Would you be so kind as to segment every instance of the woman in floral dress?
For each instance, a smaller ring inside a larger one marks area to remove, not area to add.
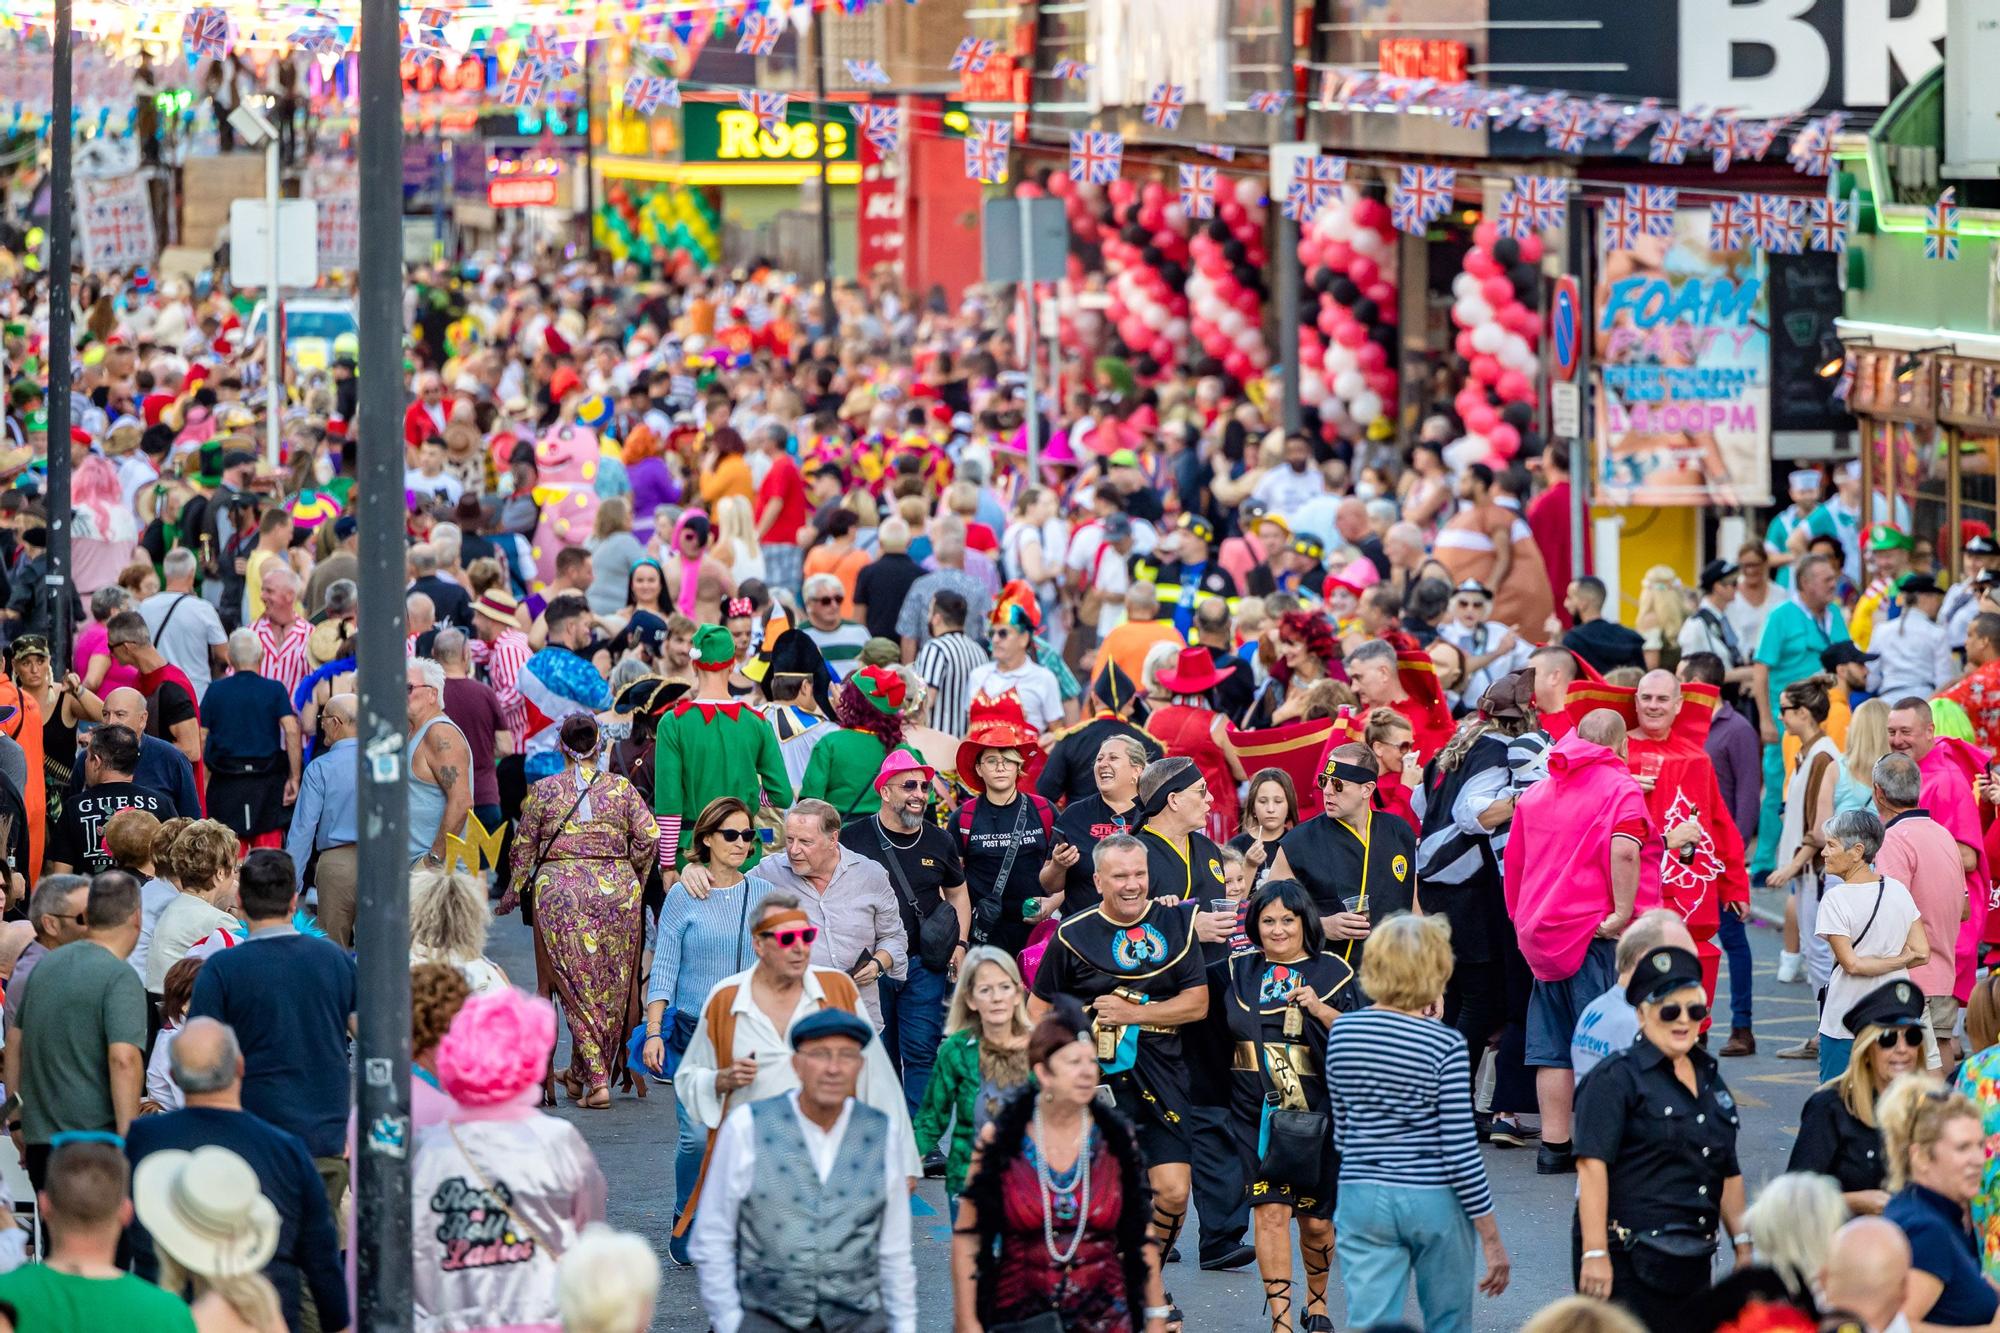
[[[535,783],[527,794],[515,830],[511,883],[529,896],[533,912],[540,988],[555,995],[572,1033],[571,1062],[562,1079],[572,1100],[592,1110],[610,1106],[610,1083],[637,1005],[636,976],[642,936],[641,899],[645,879],[657,855],[658,828],[644,798],[622,777],[603,771],[598,764],[599,728],[591,714],[574,714],[564,720],[560,734],[564,771]],[[511,887],[498,909],[503,915],[513,909],[517,893]]]

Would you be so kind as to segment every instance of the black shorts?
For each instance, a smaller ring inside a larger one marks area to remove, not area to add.
[[[1169,1164],[1187,1165],[1191,1162],[1192,1128],[1182,1104],[1172,1096],[1163,1097],[1141,1086],[1131,1071],[1108,1076],[1103,1083],[1110,1091],[1115,1109],[1130,1121],[1143,1163],[1149,1168]]]

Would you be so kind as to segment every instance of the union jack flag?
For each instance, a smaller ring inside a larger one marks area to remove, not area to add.
[[[1830,174],[1834,150],[1834,137],[1843,118],[1840,113],[1833,113],[1828,116],[1810,121],[1800,129],[1788,154],[1796,170],[1804,175],[1825,176]]]
[[[1621,152],[1628,148],[1645,129],[1659,118],[1659,98],[1644,98],[1632,112],[1620,116],[1613,122],[1612,131],[1614,147]]]
[[[971,122],[975,132],[965,138],[965,171],[968,178],[988,183],[999,182],[1006,174],[1008,152],[1011,145],[1011,128],[999,120],[975,119]]]
[[[640,114],[649,114],[663,106],[677,107],[681,105],[678,79],[636,75],[627,80],[624,92],[624,101],[628,108]]]
[[[1851,205],[1844,201],[1838,202],[1824,198],[1816,198],[1808,201],[1806,223],[1812,250],[1844,254],[1847,244]]]
[[[1577,153],[1582,151],[1590,137],[1583,106],[1573,103],[1566,107],[1559,119],[1552,121],[1547,128],[1547,145],[1564,153]]]
[[[1681,164],[1685,162],[1688,151],[1697,144],[1700,136],[1694,132],[1686,117],[1672,113],[1661,116],[1647,152],[1649,160],[1655,163]]]
[[[786,122],[788,98],[783,92],[766,92],[745,90],[738,93],[738,102],[741,107],[755,115],[762,131],[773,134]]]
[[[1805,224],[1806,212],[1805,201],[1791,198],[1777,197],[1774,221],[1765,240],[1765,247],[1770,253],[1785,254],[1801,254],[1805,248]]]
[[[1213,167],[1181,164],[1179,168],[1180,200],[1190,218],[1206,219],[1214,217],[1217,169]]]
[[[1605,250],[1610,251],[1630,250],[1636,247],[1640,234],[1640,229],[1636,220],[1631,214],[1627,199],[1623,197],[1615,197],[1606,201],[1602,216],[1602,223]]]
[[[1224,161],[1234,162],[1238,150],[1232,145],[1208,143],[1199,143],[1195,145],[1197,151]]]
[[[1742,128],[1735,120],[1720,116],[1709,128],[1707,143],[1712,150],[1714,170],[1719,173],[1725,172],[1739,155],[1743,153],[1745,145]]]
[[[1073,131],[1070,136],[1069,178],[1075,181],[1106,185],[1119,177],[1122,167],[1123,137],[1113,133],[1093,131]]]
[[[1487,113],[1495,128],[1509,128],[1522,120],[1527,106],[1526,95],[1527,91],[1523,86],[1515,85],[1497,94],[1489,94]]]
[[[764,56],[772,53],[783,31],[783,20],[769,13],[746,16],[742,24],[736,49],[736,53]]]
[[[1749,243],[1748,224],[1739,200],[1729,200],[1709,203],[1709,248],[1717,252],[1734,252],[1746,249]]]
[[[949,69],[954,72],[982,73],[997,52],[996,40],[965,37],[959,44],[949,64]]]
[[[1294,160],[1293,173],[1282,208],[1285,217],[1301,221],[1310,221],[1333,199],[1340,184],[1345,181],[1347,162],[1344,157],[1318,154],[1311,154]]]
[[[1959,209],[1955,199],[1955,187],[1947,187],[1935,203],[1926,209],[1925,232],[1925,255],[1927,259],[1954,261],[1958,259],[1960,242],[1959,229]]]
[[[1280,114],[1288,103],[1292,95],[1289,90],[1263,90],[1251,93],[1247,105],[1251,111],[1273,116]]]
[[[1455,169],[1426,166],[1406,166],[1401,168],[1398,183],[1392,193],[1392,223],[1397,228],[1411,234],[1421,234],[1429,223],[1448,209],[1455,189]]]
[[[543,79],[555,79],[581,72],[581,66],[558,42],[550,30],[540,27],[531,28],[516,64],[532,64]]]
[[[1080,81],[1086,78],[1093,67],[1087,63],[1067,58],[1057,61],[1050,73],[1051,78],[1061,81]]]
[[[1176,129],[1184,112],[1186,97],[1185,88],[1180,85],[1161,83],[1153,86],[1142,111],[1142,121],[1166,130]]]
[[[501,89],[500,100],[503,105],[511,107],[528,108],[538,104],[545,90],[546,81],[541,68],[536,62],[523,58],[515,61]]]
[[[1783,252],[1785,243],[1784,230],[1790,215],[1792,201],[1783,196],[1767,194],[1754,194],[1741,197],[1741,216],[1750,241],[1768,250]]]
[[[1558,178],[1531,176],[1516,176],[1502,201],[1498,226],[1501,233],[1519,239],[1536,232],[1558,227],[1563,224],[1567,203],[1568,181]]]
[[[857,84],[883,86],[889,84],[889,78],[878,60],[848,60],[842,62],[851,81]]]
[[[864,136],[880,155],[886,157],[895,153],[899,146],[902,127],[902,113],[899,107],[864,105],[855,108],[860,128]]]
[[[1486,115],[1483,100],[1477,100],[1473,97],[1461,95],[1445,111],[1447,122],[1457,129],[1480,129],[1485,125]]]
[[[1786,117],[1780,120],[1755,122],[1741,126],[1741,154],[1753,160],[1762,161],[1773,144]]]
[[[182,33],[182,46],[189,56],[220,58],[227,54],[231,43],[230,22],[223,9],[211,6],[202,6],[189,10]]]
[[[303,27],[294,32],[288,40],[296,50],[314,55],[332,55],[344,50],[346,45],[337,28],[329,24],[322,23]]]
[[[1674,210],[1677,204],[1677,190],[1665,187],[1626,186],[1625,190],[1624,209],[1627,225],[1637,227],[1642,234],[1655,237],[1663,237],[1672,234]]]
[[[1546,128],[1556,120],[1572,102],[1566,91],[1558,89],[1531,100],[1522,108],[1521,123],[1525,128]]]

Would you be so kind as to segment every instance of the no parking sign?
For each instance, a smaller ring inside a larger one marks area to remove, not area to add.
[[[1564,383],[1573,380],[1579,365],[1584,334],[1580,290],[1576,277],[1565,274],[1556,281],[1550,316],[1550,332],[1553,376]]]

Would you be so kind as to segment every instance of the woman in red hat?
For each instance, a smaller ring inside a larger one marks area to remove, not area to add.
[[[1240,667],[1234,665],[1218,668],[1208,649],[1192,647],[1183,650],[1173,668],[1159,672],[1155,679],[1171,695],[1171,702],[1153,709],[1146,722],[1146,731],[1162,744],[1169,756],[1182,756],[1193,760],[1206,782],[1212,799],[1207,825],[1208,836],[1220,844],[1234,835],[1239,821],[1237,785],[1247,777],[1228,735],[1228,720],[1214,710],[1207,692]]]
[[[955,813],[947,830],[959,847],[973,908],[972,938],[975,944],[991,944],[1015,955],[1026,945],[1033,927],[1061,906],[1063,882],[1076,854],[1073,848],[1061,860],[1054,856],[1054,808],[1029,789],[1043,759],[1037,731],[1025,723],[1017,698],[1007,694],[998,698],[978,697],[972,701],[967,738],[958,748],[958,780],[974,793]]]

